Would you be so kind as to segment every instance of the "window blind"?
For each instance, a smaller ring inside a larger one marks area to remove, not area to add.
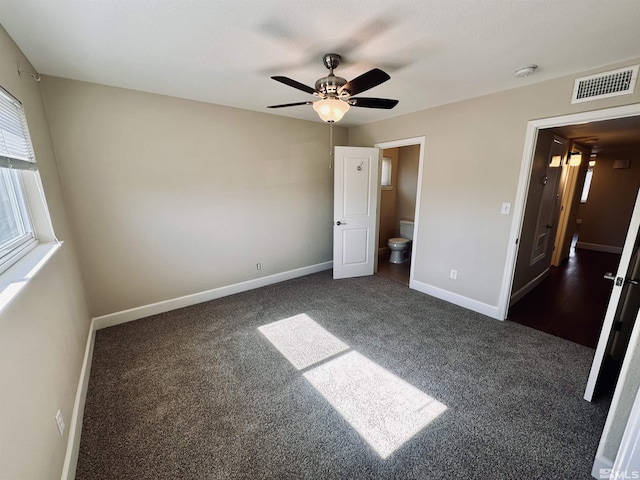
[[[0,168],[9,168],[21,170],[37,170],[37,167],[23,108],[20,102],[0,87]]]

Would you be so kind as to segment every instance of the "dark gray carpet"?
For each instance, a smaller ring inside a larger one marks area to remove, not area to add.
[[[517,324],[494,320],[411,290],[400,284],[378,276],[333,281],[329,271],[98,331],[88,391],[76,479],[490,479],[588,479],[609,403],[605,400],[591,404],[581,399],[594,350]],[[350,426],[259,331],[259,326],[303,313],[357,351],[447,406],[447,411],[383,461]]]

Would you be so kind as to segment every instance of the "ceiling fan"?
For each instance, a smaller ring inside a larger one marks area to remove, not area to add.
[[[342,59],[340,55],[334,53],[324,54],[323,63],[329,71],[329,76],[318,79],[315,83],[315,89],[285,76],[272,76],[271,78],[284,84],[321,98],[315,101],[299,102],[268,106],[267,108],[279,108],[303,105],[311,105],[323,121],[330,123],[338,122],[351,106],[382,109],[390,109],[398,105],[398,100],[354,96],[381,84],[390,79],[389,75],[376,67],[348,82],[343,78],[334,75],[333,70],[338,67]]]

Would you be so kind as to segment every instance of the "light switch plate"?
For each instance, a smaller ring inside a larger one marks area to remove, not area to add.
[[[511,204],[512,203],[504,202],[506,203],[502,203],[501,214],[506,215],[510,214]]]

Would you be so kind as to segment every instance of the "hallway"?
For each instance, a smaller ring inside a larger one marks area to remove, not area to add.
[[[592,348],[596,347],[607,305],[613,286],[612,282],[603,278],[605,272],[616,272],[621,255],[588,250],[572,248],[570,258],[559,267],[551,266],[548,277],[532,291],[510,308],[507,320],[522,324]]]

